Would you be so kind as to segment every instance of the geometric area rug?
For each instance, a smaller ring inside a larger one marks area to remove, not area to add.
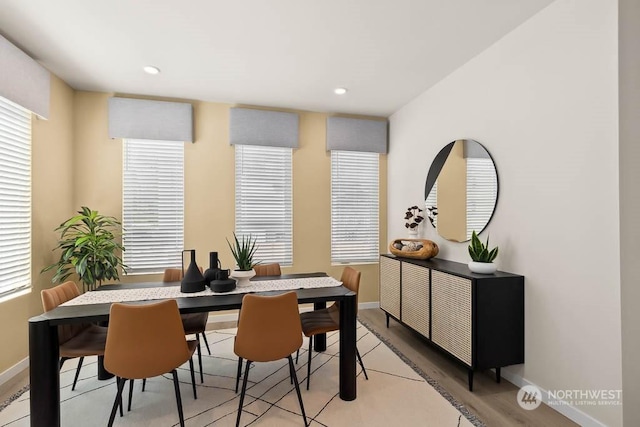
[[[358,322],[358,347],[370,380],[365,379],[357,363],[357,399],[348,403],[338,397],[338,358],[339,336],[337,332],[327,334],[327,351],[313,354],[310,391],[306,390],[306,368],[308,341],[304,340],[296,368],[304,404],[310,426],[319,427],[364,426],[368,427],[387,426],[483,426],[482,422],[423,373],[406,363],[406,359],[380,340],[375,333]],[[209,356],[203,344],[203,361],[204,383],[200,383],[199,375],[196,371],[197,400],[193,400],[188,363],[178,370],[186,427],[235,426],[239,396],[234,391],[237,359],[233,352],[235,329],[207,331],[208,341],[213,354]],[[294,385],[290,385],[287,359],[269,363],[254,363],[250,371],[241,424],[259,427],[303,426]],[[61,423],[63,427],[106,426],[116,390],[115,380],[98,381],[96,374],[96,357],[86,357],[75,391],[70,391],[77,359],[67,360],[61,373]],[[124,417],[116,416],[114,426],[154,427],[179,425],[171,374],[147,379],[146,392],[141,392],[141,381],[137,381],[134,390],[132,411],[126,412],[128,383],[123,394],[125,405]],[[12,398],[0,406],[0,426],[20,427],[29,425],[29,394],[26,386],[25,392]],[[194,356],[194,368],[199,371],[198,359]]]

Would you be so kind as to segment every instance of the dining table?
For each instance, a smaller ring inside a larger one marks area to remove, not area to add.
[[[60,389],[58,327],[62,325],[82,323],[108,323],[111,302],[100,302],[105,295],[93,294],[118,290],[117,296],[121,301],[133,304],[143,304],[153,300],[166,299],[168,295],[177,301],[180,312],[184,314],[240,309],[245,292],[234,290],[235,293],[217,293],[207,290],[196,295],[184,294],[175,289],[180,283],[149,282],[139,283],[104,285],[77,298],[85,297],[72,305],[62,305],[52,310],[29,319],[30,423],[31,427],[60,427]],[[327,302],[339,301],[340,330],[339,339],[339,397],[344,401],[356,400],[356,329],[357,295],[339,282],[331,286],[313,287],[314,278],[327,278],[327,273],[305,273],[277,276],[254,277],[249,292],[264,295],[273,295],[289,291],[296,291],[299,304],[313,303],[314,309],[325,309]],[[315,340],[314,349],[319,352],[326,350],[326,340],[321,337]],[[284,284],[286,289],[272,290],[266,283]]]

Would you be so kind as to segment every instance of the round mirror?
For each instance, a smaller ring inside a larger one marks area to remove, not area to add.
[[[425,189],[426,216],[437,231],[440,236],[450,241],[463,242],[470,240],[474,230],[479,234],[489,222],[494,212],[498,197],[498,179],[495,165],[488,151],[477,141],[466,139],[454,141],[445,146],[436,156],[428,172]]]

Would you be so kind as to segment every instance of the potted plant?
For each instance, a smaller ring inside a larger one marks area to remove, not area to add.
[[[470,256],[472,260],[468,265],[469,268],[472,272],[484,274],[491,274],[495,272],[497,268],[493,262],[498,254],[498,247],[491,249],[489,249],[489,237],[487,237],[486,244],[483,244],[474,230],[472,233],[471,243],[468,248]]]
[[[60,259],[56,263],[44,268],[41,272],[56,270],[51,282],[56,283],[62,283],[75,272],[83,285],[84,290],[93,290],[105,280],[119,280],[119,268],[126,268],[122,261],[120,253],[126,249],[115,238],[120,235],[121,223],[114,217],[102,215],[95,211],[83,206],[78,213],[58,226],[55,230],[61,234],[58,244],[54,250],[61,249]]]
[[[236,279],[238,286],[244,286],[249,285],[249,281],[255,274],[254,266],[259,263],[253,261],[253,258],[257,249],[256,244],[256,239],[251,236],[252,235],[243,236],[239,240],[234,231],[234,240],[233,245],[227,238],[227,242],[230,249],[236,262],[237,267],[230,276]]]
[[[408,208],[404,218],[406,222],[405,221],[405,226],[409,231],[409,235],[417,236],[418,232],[418,228],[420,224],[424,219],[422,215],[423,210],[417,206],[413,206]]]

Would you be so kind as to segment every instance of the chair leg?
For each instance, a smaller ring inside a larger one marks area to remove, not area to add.
[[[190,370],[192,385],[193,390],[194,400],[197,400],[196,385],[195,380],[194,367],[193,360],[191,357],[189,360]]]
[[[306,389],[309,390],[310,378],[311,372],[312,344],[313,340],[313,336],[310,336],[309,339],[308,359],[307,376],[307,384]]]
[[[237,416],[236,427],[239,427],[243,405],[247,385],[248,377],[249,370],[251,362],[252,361],[248,360],[246,362],[245,368],[245,372],[243,380],[243,384],[241,392],[240,400],[239,405],[238,412]]]
[[[117,393],[115,399],[110,416],[108,423],[108,427],[112,427],[118,407],[119,405],[122,411],[121,398],[121,394],[124,387],[124,380],[122,381],[118,376],[116,379],[117,389]]]
[[[359,363],[366,379],[367,380],[368,380],[368,376],[362,360],[359,352],[356,346],[356,355]]]
[[[204,332],[203,331],[202,336],[203,338],[209,355],[211,355],[211,353],[207,338],[206,337],[206,333]]]
[[[146,384],[146,379],[147,378],[143,379],[142,388],[142,392],[146,391],[145,390]]]
[[[59,369],[60,371],[63,365],[66,360],[70,360],[69,359],[68,357],[61,357],[59,361]]]
[[[83,356],[79,358],[78,364],[74,378],[73,384],[72,387],[71,391],[75,390],[75,388],[79,375],[83,363],[84,357],[85,356]]]
[[[123,409],[122,390],[123,390],[126,383],[126,379],[122,378],[118,378],[117,381],[119,381],[121,383],[121,387],[119,384],[118,388],[119,386],[121,390],[118,396],[119,400],[119,407],[120,417],[123,417]]]
[[[299,352],[299,348],[296,353],[296,358],[295,363],[296,365],[298,364]]]
[[[303,418],[305,427],[308,426],[306,415],[301,395],[299,384],[293,362],[292,358],[289,354],[288,359],[290,370],[290,374],[295,386],[299,402],[299,403]]]
[[[180,393],[178,378],[177,371],[174,369],[172,372],[175,393],[178,410],[180,425],[181,427],[185,427],[184,418],[182,404]]]
[[[197,344],[197,350],[199,365],[200,371],[200,375],[201,383],[203,383],[203,373],[202,364],[201,347],[199,335],[201,334],[196,334]]]
[[[133,389],[134,381],[135,380],[131,379],[129,381],[129,387],[128,406],[128,411],[131,411],[132,400],[133,394]]]
[[[243,358],[239,357],[238,360],[237,375],[236,380],[235,391],[236,395],[238,393],[238,389],[240,377],[241,376],[242,368]]]

